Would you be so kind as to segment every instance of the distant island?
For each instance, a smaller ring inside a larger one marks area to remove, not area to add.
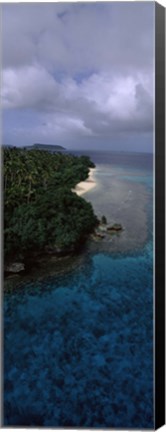
[[[5,149],[16,149],[20,148],[26,150],[32,150],[36,149],[46,151],[48,151],[52,153],[62,152],[60,153],[66,152],[66,148],[62,147],[64,146],[48,144],[39,143],[35,143],[32,145],[18,147],[13,145],[3,145],[2,148]]]
[[[28,151],[23,148],[3,148],[4,172],[4,203],[5,207],[4,222],[4,241],[5,265],[9,266],[14,262],[19,262],[24,263],[30,258],[34,257],[34,261],[41,253],[63,255],[74,252],[83,245],[87,237],[94,229],[98,223],[91,204],[71,190],[76,187],[76,185],[87,178],[89,174],[90,168],[96,167],[87,155],[78,157],[65,153],[58,152],[53,154],[35,146],[41,144],[36,144],[33,149]]]
[[[35,143],[31,146],[28,146],[27,149],[29,150],[36,149],[41,150],[45,150],[53,153],[60,152],[65,152],[66,150],[63,146],[57,145],[47,144]]]

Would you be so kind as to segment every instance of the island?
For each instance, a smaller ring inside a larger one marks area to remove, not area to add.
[[[60,152],[64,152],[67,150],[62,146],[58,145],[48,144],[34,143],[32,149],[45,150],[53,153]]]
[[[85,199],[74,192],[76,185],[88,178],[90,170],[95,166],[88,156],[76,156],[60,152],[54,153],[36,148],[32,149],[27,152],[25,148],[8,148],[3,148],[4,170],[4,247],[5,268],[8,269],[16,263],[21,265],[14,267],[19,271],[24,270],[24,263],[33,255],[36,259],[41,253],[63,255],[76,251],[82,247],[86,240],[89,234],[93,232],[98,223],[98,219],[94,213],[91,203],[85,201]]]

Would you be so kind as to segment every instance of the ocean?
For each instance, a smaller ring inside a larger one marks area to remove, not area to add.
[[[154,427],[153,392],[153,157],[149,154],[135,154],[103,152],[88,152],[97,167],[94,173],[96,186],[84,195],[85,199],[91,202],[98,217],[105,215],[109,223],[120,222],[123,227],[122,233],[97,242],[89,241],[84,250],[72,263],[68,262],[58,274],[53,267],[38,277],[36,273],[11,293],[6,293],[4,297],[4,425],[9,426],[98,428],[143,429]]]

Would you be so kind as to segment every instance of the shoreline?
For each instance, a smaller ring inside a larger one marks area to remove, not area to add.
[[[95,172],[96,168],[90,168],[89,174],[88,178],[84,181],[79,182],[72,191],[73,192],[74,192],[79,196],[81,196],[95,187],[96,187],[97,184],[95,180],[94,179],[94,170]]]

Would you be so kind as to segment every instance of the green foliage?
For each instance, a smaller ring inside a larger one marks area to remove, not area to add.
[[[4,193],[5,213],[4,217],[5,247],[5,255],[7,258],[14,254],[23,252],[28,253],[33,250],[42,251],[47,245],[64,251],[78,247],[85,239],[88,233],[92,231],[97,221],[91,205],[70,190],[79,182],[86,179],[88,175],[90,167],[94,167],[94,165],[87,156],[77,157],[65,154],[50,154],[49,152],[37,150],[26,151],[25,149],[12,148],[4,149]]]

